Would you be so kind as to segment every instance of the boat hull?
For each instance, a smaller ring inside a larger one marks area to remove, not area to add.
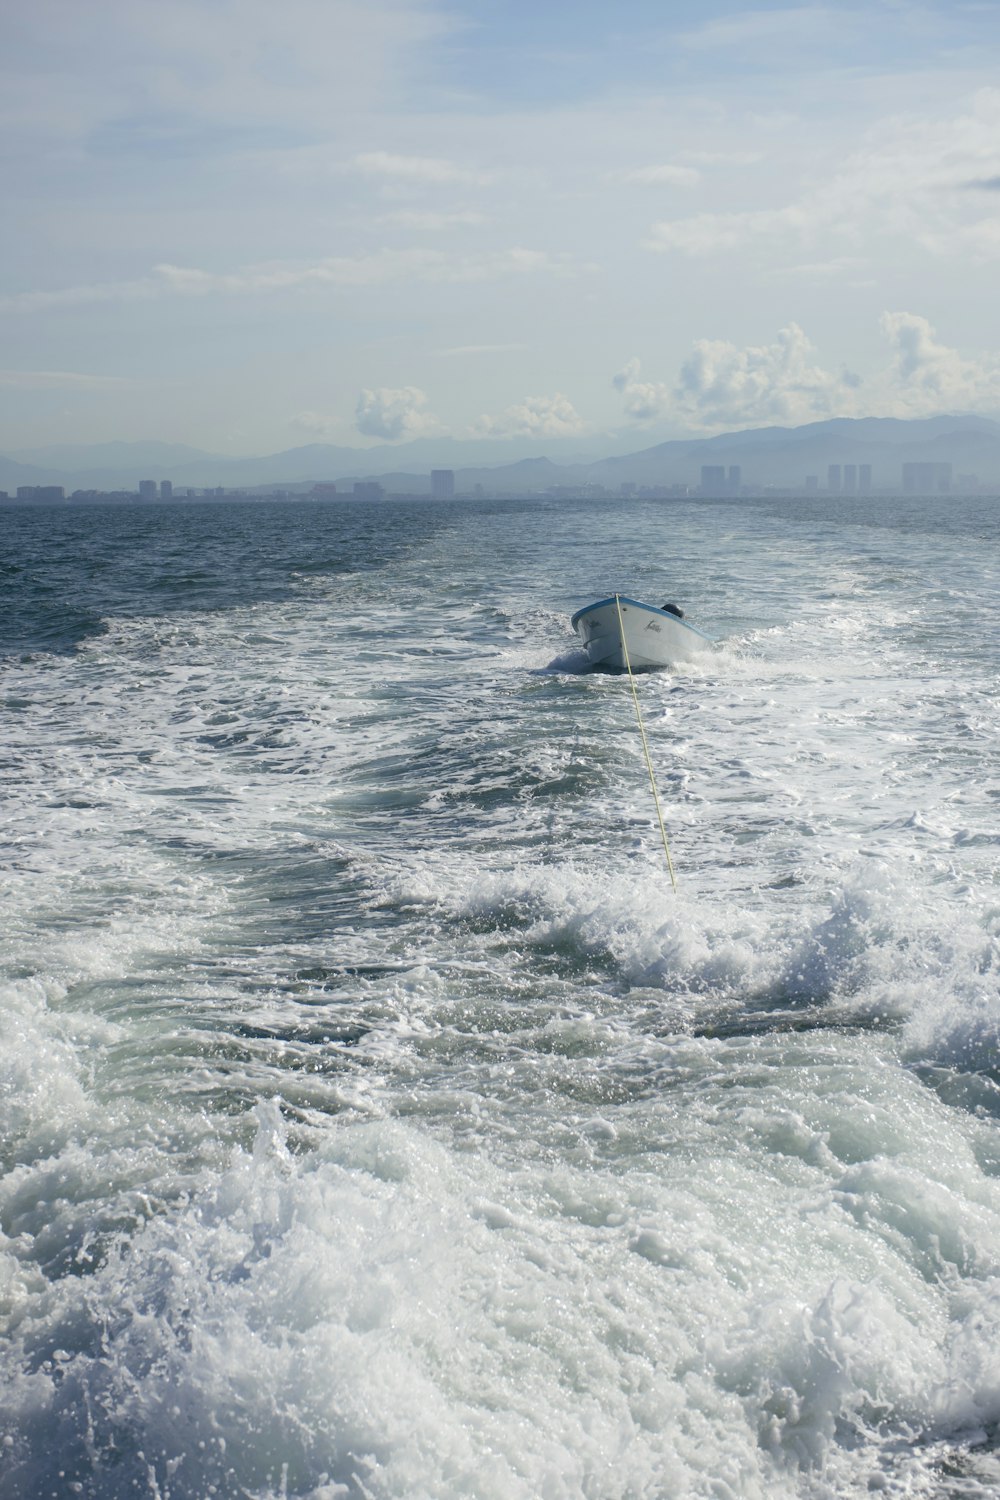
[[[674,614],[623,596],[613,596],[582,608],[572,618],[573,628],[580,637],[591,665],[624,671],[627,664],[622,639],[623,630],[629,665],[634,669],[665,668],[691,660],[710,644],[710,637]]]

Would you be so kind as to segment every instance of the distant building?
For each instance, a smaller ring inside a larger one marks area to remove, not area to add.
[[[862,494],[867,494],[871,492],[872,484],[872,468],[871,464],[861,464],[858,469],[858,492]]]
[[[701,494],[709,496],[721,496],[727,493],[727,482],[726,469],[724,465],[706,465],[701,467]]]
[[[17,499],[23,501],[33,501],[39,503],[53,503],[65,500],[65,490],[63,486],[18,486],[16,493]]]
[[[828,467],[827,484],[827,490],[831,493],[841,493],[842,479],[841,465],[837,464],[830,464]]]
[[[817,492],[819,487],[819,475],[807,475],[805,479],[805,488],[807,493]]]
[[[163,480],[160,484],[160,500],[170,500],[173,496],[173,486],[171,480]]]
[[[337,494],[337,487],[335,482],[330,481],[314,483],[310,492],[311,497],[324,500],[335,498]]]
[[[435,498],[449,498],[455,495],[455,480],[454,471],[450,469],[437,469],[430,472],[431,495]]]
[[[355,498],[374,501],[384,499],[385,491],[382,485],[376,481],[356,481],[353,486],[353,493]]]
[[[559,485],[546,487],[545,494],[554,498],[566,499],[579,498],[604,498],[608,493],[606,487],[599,483],[579,485]]]
[[[738,465],[730,465],[728,470],[727,483],[727,490],[730,495],[739,495],[741,491],[741,467]]]
[[[855,494],[857,491],[857,466],[854,464],[845,464],[843,467],[843,483],[842,487],[845,494]]]
[[[904,493],[915,494],[932,494],[949,492],[951,488],[952,472],[951,462],[908,462],[902,464],[902,486]]]
[[[149,501],[154,501],[157,497],[157,484],[155,480],[143,480],[139,482],[138,492],[140,500]]]

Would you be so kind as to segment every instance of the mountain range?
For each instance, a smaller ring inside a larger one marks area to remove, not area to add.
[[[721,433],[707,438],[676,438],[636,451],[607,452],[609,448],[628,448],[628,438],[606,439],[603,455],[596,439],[545,442],[546,452],[512,461],[509,441],[427,438],[360,449],[317,443],[258,457],[225,458],[182,445],[155,442],[61,445],[21,450],[0,457],[0,489],[31,485],[62,485],[67,489],[136,490],[140,479],[171,480],[175,489],[297,487],[332,481],[347,487],[357,479],[377,479],[391,493],[427,493],[431,468],[452,468],[457,492],[466,494],[478,484],[490,493],[534,493],[558,486],[600,485],[617,494],[622,485],[699,485],[702,465],[740,466],[743,487],[803,487],[811,474],[825,490],[828,464],[871,464],[874,490],[899,490],[903,462],[950,462],[955,475],[973,475],[980,485],[1000,485],[1000,422],[979,415],[955,415],[919,419],[839,418],[792,427],[770,427]]]

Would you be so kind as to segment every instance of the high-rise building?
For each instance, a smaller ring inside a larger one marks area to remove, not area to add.
[[[872,482],[872,468],[871,464],[860,464],[858,470],[858,489],[859,493],[866,494],[871,492]]]
[[[841,489],[842,478],[841,465],[837,464],[830,464],[828,467],[828,473],[827,490],[831,493],[839,493]]]
[[[857,491],[857,466],[854,464],[845,464],[843,467],[843,483],[842,487],[845,494],[855,494]]]
[[[904,493],[924,494],[945,493],[951,490],[952,464],[947,462],[907,462],[902,464],[902,484]]]
[[[432,498],[449,498],[455,495],[455,482],[454,471],[450,469],[437,469],[431,471],[430,478]]]
[[[168,500],[172,499],[173,493],[172,481],[163,479],[160,483],[160,496],[161,500]]]
[[[728,471],[727,485],[728,493],[732,495],[739,495],[741,490],[741,467],[738,465],[730,465]]]
[[[157,484],[155,480],[140,480],[138,490],[140,500],[154,501],[157,496]]]
[[[805,488],[807,493],[813,493],[818,491],[819,485],[819,475],[807,475],[805,479]]]
[[[17,499],[21,501],[33,501],[41,503],[51,503],[65,500],[65,490],[63,486],[18,486],[16,493]]]
[[[700,490],[703,495],[714,496],[723,496],[727,490],[727,484],[726,469],[724,465],[706,465],[701,467],[701,481]]]

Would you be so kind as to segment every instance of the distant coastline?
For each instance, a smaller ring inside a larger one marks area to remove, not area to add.
[[[634,452],[582,459],[576,451],[548,444],[548,451],[504,462],[499,444],[431,438],[358,450],[317,443],[255,458],[225,458],[163,443],[117,443],[27,450],[18,456],[0,456],[0,503],[126,503],[130,501],[267,500],[400,497],[467,498],[542,496],[595,499],[748,497],[765,495],[990,494],[1000,486],[1000,421],[971,414],[915,419],[834,419],[792,427],[769,427],[666,441]]]

